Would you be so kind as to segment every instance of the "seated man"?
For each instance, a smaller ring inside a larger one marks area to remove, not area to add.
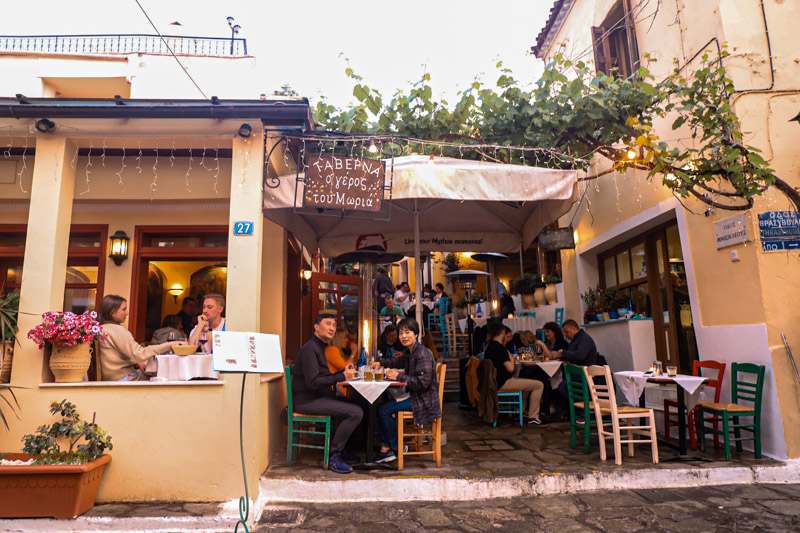
[[[404,312],[400,306],[394,304],[394,301],[392,297],[387,297],[385,300],[385,306],[381,310],[379,314],[386,316],[395,316],[403,320],[406,316]]]
[[[225,320],[222,314],[225,307],[225,299],[221,294],[213,293],[209,293],[204,296],[203,303],[202,314],[197,317],[197,325],[191,331],[189,337],[188,344],[196,346],[199,344],[203,353],[208,354],[212,353],[212,346],[210,342],[210,332],[215,331],[225,331]]]
[[[328,415],[340,422],[330,442],[328,470],[338,473],[350,473],[353,469],[347,462],[358,462],[359,458],[344,452],[345,445],[363,417],[363,410],[359,407],[336,397],[332,388],[337,382],[354,379],[356,371],[352,363],[347,365],[343,371],[331,373],[324,354],[336,331],[336,318],[332,315],[323,313],[317,316],[313,329],[314,333],[311,338],[299,351],[292,370],[292,382],[294,410],[299,413],[311,415]]]
[[[497,372],[497,391],[510,390],[521,390],[523,394],[523,405],[528,404],[525,416],[528,420],[527,424],[541,425],[543,421],[539,418],[540,404],[544,388],[541,382],[534,380],[513,377],[516,361],[516,356],[511,356],[505,346],[506,334],[505,327],[502,323],[496,322],[489,327],[489,342],[484,353],[484,359],[492,362]]]
[[[590,366],[598,364],[598,353],[593,339],[583,330],[579,326],[575,320],[569,319],[564,321],[562,328],[564,334],[570,342],[567,348],[549,352],[550,356],[556,359],[560,359],[564,362],[582,366]],[[562,410],[562,415],[568,413],[568,397],[566,381],[562,381],[558,388],[559,404]]]
[[[384,357],[395,355],[399,356],[405,349],[398,339],[398,332],[396,326],[390,324],[386,326],[378,341],[378,351],[383,354]]]

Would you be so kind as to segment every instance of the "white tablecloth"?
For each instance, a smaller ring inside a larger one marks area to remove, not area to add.
[[[622,371],[613,374],[615,382],[627,400],[632,405],[638,405],[639,399],[649,378],[654,376],[648,376],[640,371]],[[706,378],[687,375],[678,375],[672,377],[665,375],[657,376],[661,379],[675,382],[684,392],[685,405],[687,410],[691,410],[697,403],[700,393],[700,388]]]
[[[503,324],[509,327],[515,333],[519,331],[527,330],[535,332],[537,328],[536,317],[514,317],[503,319]],[[459,327],[462,333],[466,333],[467,325],[467,318],[458,320]],[[487,322],[487,318],[473,318],[476,327],[481,326],[485,326]]]
[[[157,374],[158,377],[164,377],[172,381],[187,381],[192,378],[201,377],[219,379],[219,373],[213,370],[213,357],[209,354],[200,354],[185,356],[180,356],[172,354],[156,355],[158,369]]]
[[[521,367],[530,366],[537,366],[543,369],[550,378],[551,387],[556,389],[562,380],[562,375],[559,371],[563,363],[560,361],[544,361],[540,362],[528,361],[518,361],[515,370],[514,376],[517,378]]]
[[[370,381],[357,380],[353,381],[346,381],[345,383],[357,391],[370,403],[374,403],[386,389],[394,384],[403,385],[399,382],[385,381]]]

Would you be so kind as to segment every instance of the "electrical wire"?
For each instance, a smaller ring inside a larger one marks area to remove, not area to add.
[[[199,92],[200,92],[204,99],[209,99],[178,58],[168,43],[149,16],[139,1],[140,0],[134,0],[150,24],[159,36],[169,52],[192,82]]]

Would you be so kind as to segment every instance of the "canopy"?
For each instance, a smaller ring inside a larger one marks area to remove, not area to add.
[[[295,179],[295,175],[281,176],[277,188],[264,189],[264,216],[287,229],[309,249],[319,248],[323,255],[331,257],[369,245],[380,245],[390,252],[413,255],[415,251],[414,213],[418,213],[420,251],[518,252],[520,245],[525,249],[545,227],[567,212],[576,198],[576,171],[474,161],[449,158],[413,155],[386,160],[386,182],[392,181],[391,206],[387,206],[390,192],[384,193],[384,221],[312,215],[307,208],[303,209],[303,182]],[[365,215],[347,212],[357,216]]]

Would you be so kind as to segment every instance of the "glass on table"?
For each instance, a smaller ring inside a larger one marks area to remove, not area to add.
[[[654,372],[656,376],[661,376],[663,373],[663,365],[661,361],[654,361]]]
[[[368,365],[365,369],[364,377],[365,381],[373,381],[374,374],[374,370],[370,367]]]
[[[677,366],[668,366],[666,367],[667,373],[667,375],[671,377],[675,377],[677,374]]]
[[[384,381],[385,373],[384,369],[382,368],[378,368],[373,371],[374,380],[377,381]]]

